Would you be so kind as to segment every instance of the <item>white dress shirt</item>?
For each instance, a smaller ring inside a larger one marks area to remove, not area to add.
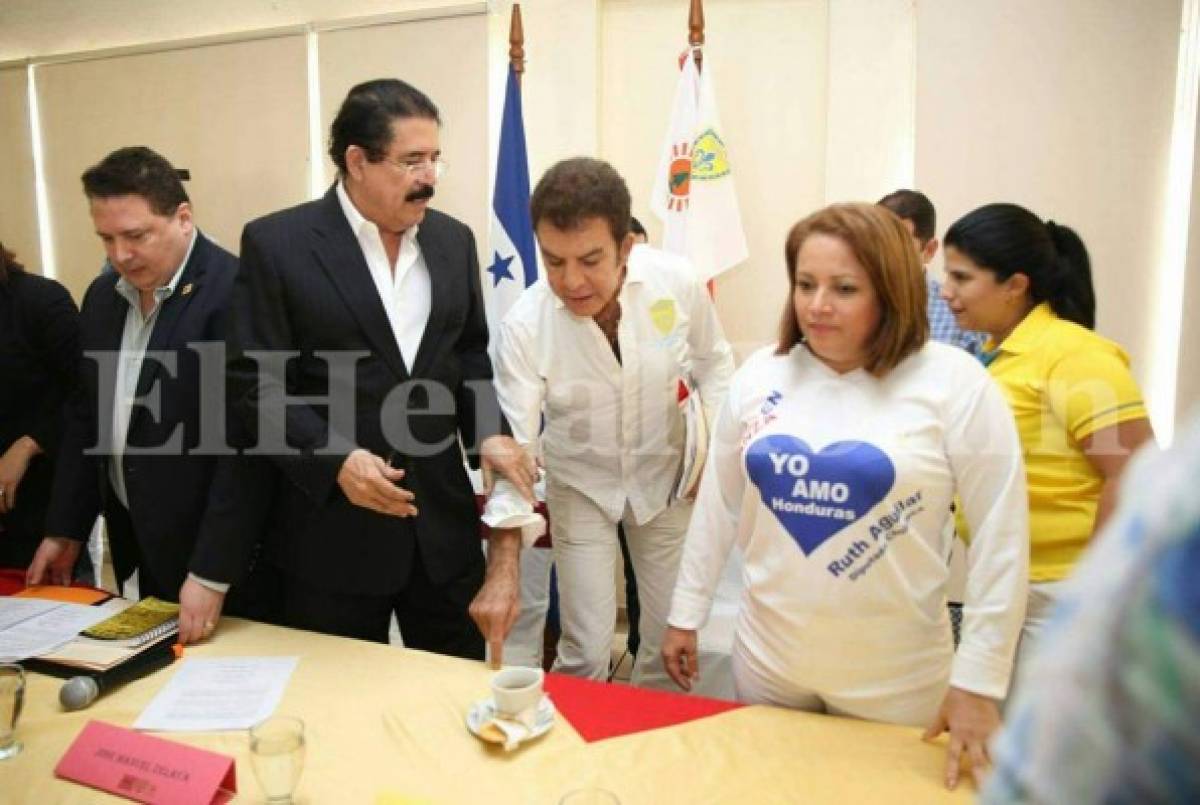
[[[389,262],[378,227],[359,213],[340,181],[335,189],[340,204],[361,248],[406,367],[412,370],[431,309],[431,283],[428,269],[416,239],[419,227],[414,225],[403,233],[397,258],[394,265]]]
[[[706,291],[685,259],[640,245],[633,248],[618,298],[622,309],[617,331],[621,362],[592,318],[572,315],[543,279],[525,291],[510,310],[499,328],[495,382],[500,403],[520,444],[535,444],[544,413],[545,424],[541,447],[548,475],[591,498],[615,523],[628,503],[638,524],[647,523],[667,506],[681,462],[684,430],[677,400],[678,379],[687,371],[695,378],[705,409],[716,412],[733,371],[733,357]]]
[[[194,248],[198,232],[194,231],[185,256],[167,284],[154,290],[154,307],[147,313],[142,313],[139,291],[122,276],[115,284],[115,291],[129,304],[121,339],[114,388],[112,430],[113,438],[108,469],[109,480],[119,501],[128,510],[129,504],[123,469],[123,462],[133,405],[136,399],[136,390],[146,352],[161,308],[166,299],[173,295]]]

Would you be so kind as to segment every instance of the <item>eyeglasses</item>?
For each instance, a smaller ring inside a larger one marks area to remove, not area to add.
[[[427,178],[440,179],[446,170],[446,163],[439,157],[429,159],[413,159],[399,162],[387,159],[381,160],[410,176],[423,175]]]

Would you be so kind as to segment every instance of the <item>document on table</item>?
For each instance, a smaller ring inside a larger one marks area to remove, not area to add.
[[[59,607],[61,603],[56,601],[28,598],[7,597],[0,597],[0,631],[4,631],[21,622]]]
[[[112,614],[106,608],[77,604],[6,598],[0,612],[0,623],[10,623],[6,628],[0,627],[0,661],[16,661],[52,652],[77,637],[80,631],[94,625]],[[40,609],[27,607],[24,602],[51,605]],[[12,605],[17,601],[22,601],[20,605]]]
[[[161,731],[220,731],[246,729],[264,720],[275,711],[298,661],[298,657],[239,657],[235,658],[185,659],[173,677],[150,703],[133,725],[134,729]]]

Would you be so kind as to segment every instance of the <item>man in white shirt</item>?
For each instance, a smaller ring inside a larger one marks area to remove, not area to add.
[[[332,124],[329,152],[339,177],[323,198],[252,221],[243,231],[241,268],[232,303],[229,380],[236,414],[258,430],[259,451],[269,456],[283,477],[263,550],[263,562],[278,573],[282,597],[279,618],[285,625],[387,643],[390,619],[396,615],[405,646],[482,660],[485,640],[498,650],[517,613],[519,530],[493,536],[486,573],[478,532],[478,519],[461,447],[487,473],[498,470],[532,501],[533,464],[507,435],[495,396],[474,236],[464,224],[427,207],[443,169],[438,110],[428,97],[403,81],[382,78],[352,87]]]
[[[642,639],[633,673],[634,684],[668,686],[657,655],[692,505],[674,494],[684,448],[685,424],[677,401],[681,379],[693,376],[706,409],[716,411],[733,370],[733,358],[705,289],[686,260],[635,244],[630,230],[630,193],[613,167],[595,159],[579,158],[559,162],[543,176],[531,198],[532,218],[546,272],[545,280],[527,289],[506,316],[498,332],[496,389],[517,441],[533,450],[539,442],[547,474],[546,491],[559,584],[562,632],[554,669],[595,679],[606,677],[615,624],[616,525],[623,523],[637,575],[642,608],[640,624]]]

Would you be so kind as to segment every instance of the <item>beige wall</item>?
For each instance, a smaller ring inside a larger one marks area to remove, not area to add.
[[[0,61],[165,42],[299,25],[335,23],[340,20],[368,18],[378,15],[388,17],[450,13],[460,10],[480,11],[484,0],[339,0],[335,3],[328,0],[204,0],[200,2],[179,2],[172,0],[3,0],[0,4]]]
[[[942,229],[979,204],[1011,200],[1077,230],[1090,250],[1098,303],[1098,331],[1124,345],[1132,356],[1135,374],[1144,384],[1148,368],[1154,276],[1159,263],[1181,8],[1179,0],[1128,3],[1124,0],[1007,0],[1003,3],[963,3],[956,0],[919,0],[917,7],[917,116],[916,181],[938,204]]]
[[[911,0],[875,0],[867,2],[854,1],[829,4],[828,135],[825,159],[825,200],[830,203],[849,200],[875,201],[893,189],[912,186],[914,170],[915,107],[915,17]]]
[[[0,69],[0,165],[3,178],[0,182],[0,239],[10,251],[14,252],[27,270],[41,273],[33,167],[28,110],[27,75],[24,69]]]
[[[826,201],[876,197],[911,176],[937,201],[944,226],[979,203],[1011,199],[1079,229],[1093,252],[1102,331],[1130,349],[1138,377],[1145,378],[1151,329],[1152,280],[1158,261],[1181,0],[1007,0],[1003,3],[933,0],[707,0],[708,48],[750,246],[750,260],[717,280],[718,308],[740,352],[771,337],[784,295],[780,252],[787,225]],[[686,40],[687,0],[524,0],[528,66],[524,100],[533,181],[553,161],[574,154],[596,153],[614,162],[629,179],[636,213],[657,233],[647,202],[674,82],[674,60]],[[333,7],[318,0],[216,0],[202,5],[126,0],[82,4],[68,0],[10,0],[0,5],[0,60],[127,45],[391,13],[416,16],[465,13],[481,4],[430,0],[348,0]],[[488,146],[456,146],[451,175],[458,182],[465,148],[478,148],[476,185],[438,199],[469,220],[483,239],[492,161],[484,152],[495,147],[498,89],[507,47],[508,0],[492,0],[485,62],[469,56],[430,81],[442,106],[456,101],[442,84],[489,82]],[[1191,368],[1200,356],[1200,328],[1185,320],[1179,407],[1200,396],[1200,384]],[[1188,310],[1196,309],[1197,285],[1192,271]],[[3,176],[0,199],[19,191]],[[1191,255],[1200,254],[1194,225]]]
[[[741,356],[773,338],[787,292],[781,249],[787,231],[798,218],[822,204],[826,141],[827,69],[827,5],[817,0],[708,0],[705,5],[708,33],[704,69],[711,70],[749,246],[749,260],[716,279],[716,303],[727,334]],[[647,208],[678,74],[676,59],[686,45],[686,2],[642,2],[638,0],[607,0],[603,5],[600,102],[600,154],[618,166],[630,185],[636,213],[656,241],[661,228]]]
[[[103,249],[93,230],[79,179],[82,172],[112,150],[127,145],[150,145],[178,167],[190,169],[192,180],[186,184],[199,227],[231,251],[237,251],[242,226],[252,218],[306,199],[308,142],[306,126],[305,47],[302,35],[271,39],[51,65],[38,69],[48,202],[54,218],[53,230],[58,279],[79,299],[102,265]]]
[[[1193,168],[1193,194],[1184,296],[1176,412],[1176,418],[1179,423],[1190,413],[1200,415],[1200,314],[1200,222],[1200,198],[1194,190],[1200,186],[1200,159],[1196,159]],[[1196,153],[1200,155],[1200,125],[1196,132]]]
[[[479,237],[487,237],[487,188],[481,178],[487,175],[487,78],[486,61],[487,19],[481,15],[468,18],[433,19],[324,33],[319,35],[322,145],[326,145],[327,133],[345,94],[355,83],[384,76],[400,77],[429,94],[439,108],[443,124],[439,142],[449,169],[438,185],[436,207],[468,223]],[[327,155],[324,160],[328,180],[337,172]]]

